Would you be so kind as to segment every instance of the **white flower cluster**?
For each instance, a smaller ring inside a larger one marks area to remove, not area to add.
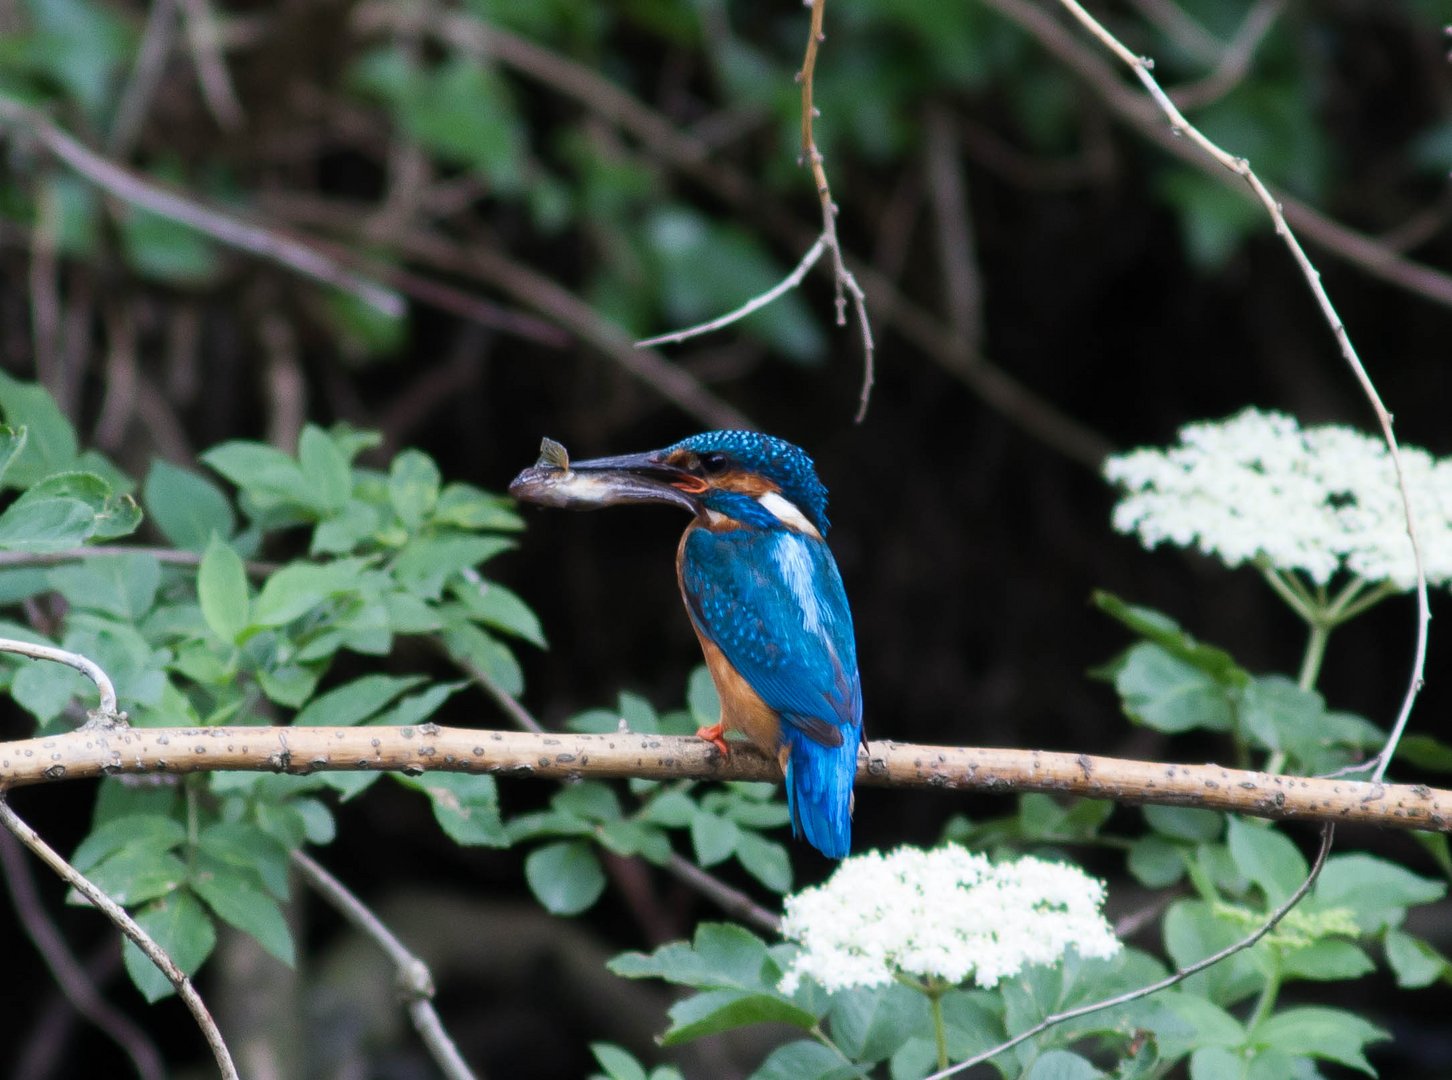
[[[1122,947],[1101,913],[1105,886],[1073,866],[1030,858],[998,865],[959,846],[949,845],[930,851],[904,847],[886,854],[871,852],[845,860],[826,883],[787,898],[781,933],[803,946],[781,980],[780,990],[791,994],[806,977],[830,991],[887,984],[899,976],[938,979],[957,986],[970,978],[987,989],[1028,966],[1057,963],[1071,945],[1084,957],[1110,957]]]
[[[1137,534],[1148,549],[1164,541],[1216,556],[1232,567],[1249,560],[1261,560],[1277,570],[1302,572],[1317,584],[1325,584],[1341,569],[1372,583],[1386,581],[1405,591],[1415,584],[1415,570],[1395,468],[1382,440],[1339,425],[1301,429],[1292,416],[1249,408],[1224,421],[1189,424],[1180,431],[1178,444],[1165,450],[1141,449],[1106,460],[1105,476],[1126,492],[1112,514],[1118,531]],[[1452,581],[1452,460],[1435,460],[1423,450],[1403,447],[1401,455],[1428,581],[1437,585]]]

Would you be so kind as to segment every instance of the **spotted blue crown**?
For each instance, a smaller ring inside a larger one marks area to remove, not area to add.
[[[740,430],[719,430],[702,433],[681,441],[666,449],[665,454],[678,450],[688,450],[697,454],[722,453],[729,455],[743,470],[761,475],[780,486],[783,496],[789,500],[804,514],[824,538],[830,526],[826,515],[827,491],[817,476],[812,458],[799,447],[782,439],[757,432]]]

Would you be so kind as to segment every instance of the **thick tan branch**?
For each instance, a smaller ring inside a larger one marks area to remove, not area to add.
[[[777,764],[741,743],[724,760],[711,746],[695,738],[634,734],[542,734],[442,727],[426,724],[413,727],[309,728],[290,727],[155,728],[79,731],[53,737],[0,743],[0,789],[108,774],[182,773],[223,770],[268,771],[302,774],[325,770],[401,771],[413,775],[438,770],[556,779],[579,777],[730,780],[779,780]],[[878,741],[859,760],[859,783],[876,786],[952,788],[1004,793],[1033,791],[1231,811],[1269,818],[1357,823],[1452,832],[1452,791],[1424,787],[1284,776],[1206,765],[1165,764],[1076,754],[1008,749],[929,746]]]

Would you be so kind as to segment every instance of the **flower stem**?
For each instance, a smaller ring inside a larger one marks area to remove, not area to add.
[[[934,1026],[939,1070],[946,1069],[949,1064],[946,1031],[943,1015],[941,1001],[943,989],[934,987],[927,990]]]
[[[1323,662],[1326,648],[1333,625],[1326,621],[1318,619],[1309,624],[1309,635],[1298,679],[1298,686],[1303,690],[1310,690],[1314,688]]]
[[[1271,965],[1271,970],[1266,977],[1266,981],[1258,998],[1254,1009],[1246,1025],[1246,1031],[1253,1036],[1258,1026],[1268,1018],[1275,1005],[1281,980],[1280,964],[1277,958]]]

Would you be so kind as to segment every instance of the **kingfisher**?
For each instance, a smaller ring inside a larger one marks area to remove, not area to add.
[[[656,451],[570,463],[561,446],[548,442],[539,466],[521,473],[509,489],[519,499],[581,509],[631,503],[665,503],[684,509],[693,515],[676,550],[676,572],[682,597],[721,702],[719,721],[696,732],[725,755],[731,752],[724,734],[734,730],[778,762],[783,772],[793,832],[832,859],[849,853],[854,780],[862,731],[862,699],[852,619],[839,570],[828,546],[827,492],[806,452],[781,438],[740,429],[701,433]]]

